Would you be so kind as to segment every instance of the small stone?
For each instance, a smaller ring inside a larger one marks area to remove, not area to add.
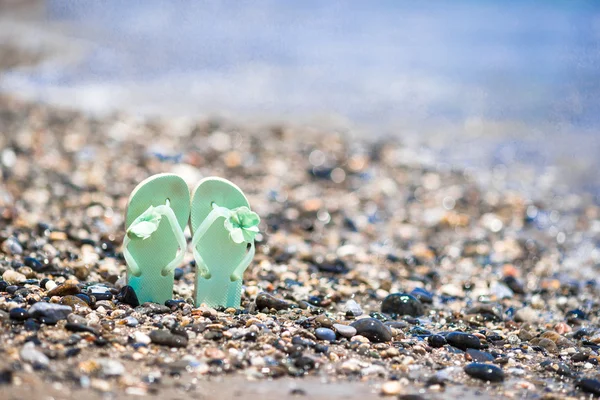
[[[87,324],[81,324],[68,322],[65,326],[65,327],[68,331],[77,332],[88,332],[98,336],[98,331],[91,327],[87,326]]]
[[[424,311],[422,303],[415,297],[409,294],[401,293],[395,293],[387,296],[382,303],[381,310],[383,313],[402,316],[403,315],[409,315],[415,317],[423,315]]]
[[[9,238],[5,240],[0,248],[5,254],[12,255],[16,255],[21,254],[23,253],[23,249],[17,239],[13,237],[9,237]]]
[[[67,320],[70,323],[82,325],[87,325],[87,320],[83,316],[72,313],[68,315]]]
[[[467,349],[465,355],[467,359],[467,360],[477,362],[492,362],[494,361],[494,357],[489,353],[478,350],[472,349]]]
[[[590,393],[596,396],[600,396],[600,381],[596,379],[590,379],[586,378],[578,381],[576,385],[580,390],[586,393]]]
[[[120,376],[124,374],[125,368],[121,363],[115,360],[107,358],[101,358],[96,360],[96,362],[99,366],[101,375],[108,377]]]
[[[544,349],[550,353],[554,354],[558,352],[558,348],[555,342],[547,338],[543,338],[536,344],[540,347]]]
[[[517,322],[536,322],[539,318],[538,314],[533,308],[529,307],[525,307],[516,311],[515,315],[514,316],[514,320]]]
[[[539,365],[547,371],[556,373],[557,375],[571,377],[575,376],[575,374],[569,367],[566,363],[562,362],[556,362],[550,359],[542,362]]]
[[[160,314],[165,314],[171,312],[171,309],[167,306],[154,303],[147,302],[142,305],[137,307],[136,306],[136,311],[141,314],[150,316]]]
[[[440,348],[447,344],[447,342],[443,335],[432,335],[428,337],[428,342],[430,346],[436,348]]]
[[[350,312],[355,317],[363,315],[363,311],[358,303],[354,300],[350,299],[345,304],[343,310],[346,312]]]
[[[80,289],[77,285],[73,284],[65,283],[54,288],[47,293],[47,297],[59,296],[74,295],[79,293]]]
[[[133,333],[133,338],[135,343],[139,343],[147,345],[151,343],[151,337],[146,334],[142,332],[138,331],[137,331]]]
[[[226,357],[225,353],[221,350],[215,347],[210,347],[205,350],[205,356],[210,359],[218,360],[222,360]]]
[[[29,310],[29,315],[30,317],[38,319],[43,322],[49,324],[55,323],[60,320],[65,319],[72,313],[72,308],[69,306],[50,303],[44,302],[38,302],[33,305]]]
[[[95,297],[97,301],[106,300],[111,300],[113,299],[113,295],[108,287],[100,285],[93,285],[95,286],[91,286],[86,290],[88,291],[88,295],[93,296]]]
[[[464,367],[464,371],[470,376],[484,381],[495,382],[500,382],[504,380],[504,373],[501,368],[491,364],[479,363],[471,363]]]
[[[9,385],[13,383],[13,371],[9,369],[5,369],[1,371],[0,372],[0,385]]]
[[[16,271],[12,270],[8,270],[3,273],[2,278],[5,281],[10,284],[14,284],[22,282],[26,280],[26,276]]]
[[[398,381],[390,381],[383,383],[381,387],[381,394],[385,396],[394,396],[399,394],[402,390],[402,384]]]
[[[526,342],[534,338],[534,334],[527,330],[521,329],[518,333],[517,335],[520,340]]]
[[[357,330],[353,327],[348,325],[338,324],[334,324],[333,327],[341,337],[351,338],[357,334]]]
[[[355,328],[358,334],[367,338],[372,342],[387,342],[392,340],[392,335],[388,327],[384,325],[381,321],[373,318],[365,318],[356,321],[350,325]]]
[[[333,326],[333,321],[323,313],[315,318],[315,322],[321,326],[321,327],[330,328]]]
[[[277,298],[267,293],[263,292],[257,295],[255,302],[258,310],[262,310],[266,308],[268,309],[283,310],[289,309],[292,305],[288,302]]]
[[[29,318],[29,315],[27,311],[23,308],[21,308],[17,307],[10,310],[9,315],[11,320],[12,319],[18,321],[23,321]]]
[[[139,302],[136,294],[134,290],[131,286],[127,285],[122,288],[118,294],[117,293],[116,299],[121,302],[129,305],[135,308],[135,307],[139,306]]]
[[[44,284],[44,288],[48,291],[52,291],[51,290],[57,287],[57,285],[53,280],[49,280]]]
[[[467,348],[478,349],[482,348],[480,340],[477,336],[460,332],[451,332],[445,336],[447,342],[451,345],[462,350],[466,350]]]
[[[422,288],[416,288],[412,290],[410,294],[416,298],[422,303],[431,304],[433,303],[433,294],[426,290]]]
[[[188,343],[188,339],[186,337],[179,335],[173,335],[170,331],[166,330],[153,330],[149,336],[152,343],[172,347],[186,347]]]
[[[128,316],[123,320],[125,320],[125,324],[130,327],[134,327],[138,325],[139,323],[138,319],[132,316]]]
[[[20,352],[20,356],[23,361],[31,364],[41,366],[46,368],[49,364],[49,360],[47,356],[35,348],[35,344],[31,342],[27,342],[23,347]]]
[[[89,305],[83,300],[78,297],[72,295],[69,295],[65,296],[61,299],[60,304],[65,305],[71,307],[73,311],[77,311],[85,309],[89,309]]]
[[[323,340],[325,340],[330,342],[335,341],[336,337],[336,335],[334,331],[328,328],[322,328],[317,328],[315,331],[315,335],[318,339]]]

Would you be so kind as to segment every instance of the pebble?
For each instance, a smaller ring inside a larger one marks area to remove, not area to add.
[[[100,285],[94,285],[89,287],[88,288],[88,294],[95,297],[97,301],[106,300],[111,300],[113,299],[113,295],[108,287]]]
[[[451,345],[462,350],[465,350],[469,348],[476,349],[482,348],[480,340],[477,336],[460,332],[450,332],[445,337],[446,341]]]
[[[489,353],[478,350],[472,349],[467,349],[465,355],[466,356],[468,360],[476,362],[492,362],[494,361],[494,357]]]
[[[412,290],[410,294],[416,298],[422,303],[427,304],[432,304],[433,302],[433,294],[430,292],[422,288],[416,288]]]
[[[37,318],[43,322],[51,324],[63,319],[67,318],[69,314],[71,314],[73,310],[70,306],[63,305],[44,302],[38,302],[33,305],[29,310],[29,315],[33,318]]]
[[[381,394],[385,396],[395,396],[401,393],[403,386],[399,381],[389,381],[384,383],[383,383],[381,387]]]
[[[470,376],[484,381],[495,382],[502,382],[504,379],[504,373],[501,368],[494,365],[482,363],[471,363],[464,367],[464,371]]]
[[[133,334],[133,338],[135,342],[135,343],[139,343],[147,345],[151,343],[151,337],[144,333],[139,331],[135,331]]]
[[[540,347],[544,349],[550,353],[554,354],[558,352],[558,348],[555,342],[547,338],[543,338],[536,344]]]
[[[82,325],[87,325],[87,320],[83,316],[73,313],[68,315],[67,320],[70,323]]]
[[[169,330],[153,330],[149,336],[152,343],[172,347],[186,347],[188,343],[188,339],[184,336],[172,334]]]
[[[145,303],[141,306],[136,307],[136,311],[141,314],[143,315],[147,315],[151,316],[154,315],[170,313],[171,309],[167,306],[153,303],[147,303],[149,302]]]
[[[436,348],[440,348],[447,344],[446,338],[444,336],[440,335],[432,335],[428,337],[428,342],[430,346]]]
[[[12,319],[18,321],[23,321],[29,318],[29,315],[27,311],[23,308],[21,308],[17,307],[10,310],[9,315],[11,320]]]
[[[79,293],[80,292],[80,288],[76,285],[75,284],[65,283],[54,288],[47,293],[47,297],[59,296],[74,295]]]
[[[26,280],[26,276],[16,271],[9,269],[3,273],[2,278],[5,281],[10,284],[14,284],[22,282]]]
[[[291,308],[291,303],[277,298],[267,293],[263,292],[258,294],[255,301],[258,310],[269,309],[281,310],[285,310]]]
[[[107,358],[102,358],[94,360],[100,366],[100,370],[101,374],[105,377],[111,377],[120,376],[125,373],[125,367],[121,363],[116,360],[111,359]]]
[[[344,304],[343,310],[346,312],[350,312],[353,316],[357,317],[362,315],[363,311],[360,306],[355,300],[351,299]]]
[[[68,296],[65,296],[61,299],[60,304],[65,305],[71,307],[73,311],[79,311],[85,309],[90,309],[89,305],[85,301],[80,298],[76,296],[70,295],[66,295]]]
[[[380,321],[376,319],[372,318],[364,318],[356,321],[350,325],[356,329],[358,335],[363,336],[367,338],[372,342],[378,343],[379,342],[388,342],[392,340],[392,335],[388,327],[387,327]]]
[[[539,320],[538,313],[533,308],[526,306],[516,311],[514,318],[516,322],[535,322]]]
[[[139,301],[136,294],[134,290],[130,285],[125,285],[116,296],[117,300],[125,304],[127,304],[135,308],[140,305]]]
[[[21,245],[16,238],[12,237],[7,238],[9,239],[4,240],[2,244],[1,249],[5,254],[12,255],[18,255],[23,253],[23,249]]]
[[[328,328],[327,328],[321,327],[323,328],[317,328],[315,331],[315,335],[318,339],[322,340],[331,341],[329,342],[335,341],[336,337],[336,335],[334,331]]]
[[[321,326],[326,328],[330,328],[333,327],[333,321],[323,313],[315,318],[315,322]]]
[[[596,396],[600,396],[600,381],[596,379],[593,379],[586,378],[579,380],[576,384],[576,386],[583,392],[592,394]]]
[[[334,324],[333,327],[339,335],[346,338],[350,338],[356,335],[357,334],[357,330],[353,327],[348,325],[338,324]]]
[[[125,320],[125,324],[130,327],[134,327],[138,325],[139,323],[138,319],[132,316],[128,316],[123,320]]]
[[[404,315],[409,315],[415,317],[423,315],[424,311],[422,303],[415,297],[409,294],[401,293],[395,293],[387,296],[382,302],[381,311],[387,314],[403,316]]]
[[[33,365],[38,365],[44,367],[48,366],[50,361],[48,357],[40,351],[36,349],[35,345],[31,342],[27,342],[23,347],[20,352],[20,358],[24,361]]]

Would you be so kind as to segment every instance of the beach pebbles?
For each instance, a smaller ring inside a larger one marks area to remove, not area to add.
[[[471,377],[485,381],[494,382],[502,382],[504,379],[504,373],[501,368],[491,364],[482,363],[478,363],[474,362],[476,363],[471,363],[464,367],[464,371]]]
[[[383,301],[381,308],[382,313],[402,316],[405,315],[416,317],[423,315],[424,310],[421,302],[413,295],[402,293],[395,293],[387,296]]]
[[[374,318],[363,318],[351,324],[352,327],[356,329],[358,335],[363,336],[367,338],[372,342],[387,342],[392,340],[392,336],[389,328],[380,321]]]

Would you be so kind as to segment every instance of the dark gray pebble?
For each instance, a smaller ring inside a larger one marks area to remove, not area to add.
[[[367,338],[373,342],[387,342],[392,340],[392,336],[389,328],[380,321],[376,319],[372,318],[363,318],[352,323],[351,326],[357,330],[357,334],[363,336]]]
[[[147,302],[142,305],[143,306],[138,306],[136,309],[137,312],[144,315],[152,315],[170,313],[171,309],[167,306],[154,303]]]
[[[462,350],[466,350],[467,348],[478,349],[482,348],[482,346],[479,338],[473,335],[460,332],[451,332],[445,336],[447,342],[451,345]]]
[[[291,308],[291,304],[288,302],[277,298],[267,293],[263,292],[257,295],[256,301],[256,305],[258,310],[262,310],[265,308],[270,309],[281,310],[285,310]]]
[[[59,320],[66,319],[68,315],[72,313],[72,308],[69,306],[51,303],[43,302],[38,302],[32,306],[29,310],[29,314],[32,318],[36,318],[45,323],[52,324],[58,322]]]
[[[134,290],[131,286],[127,285],[122,288],[118,294],[117,293],[116,299],[122,303],[127,304],[135,308],[135,307],[139,306],[139,301],[136,294]]]
[[[167,330],[153,330],[149,336],[152,343],[172,347],[186,347],[188,343],[188,339],[184,336],[174,334]]]
[[[18,321],[23,321],[29,318],[29,315],[27,311],[23,308],[12,308],[9,313],[10,319],[12,319]]]
[[[600,381],[595,379],[590,379],[586,378],[578,381],[576,385],[581,391],[588,393],[590,393],[596,396],[600,396]]]
[[[422,303],[415,297],[409,294],[399,293],[395,293],[389,295],[383,300],[381,310],[383,313],[395,315],[409,315],[415,317],[423,315],[424,312]]]
[[[423,303],[428,304],[432,304],[433,300],[433,294],[426,290],[422,288],[414,288],[416,289],[412,290],[410,294],[415,297],[420,301]]]
[[[466,355],[468,355],[472,361],[477,362],[492,362],[494,361],[494,357],[489,353],[478,350],[472,349],[467,349],[466,351]]]
[[[446,340],[443,336],[439,335],[432,335],[428,337],[428,342],[431,347],[438,348],[442,347],[447,344]]]
[[[494,382],[502,382],[504,379],[504,373],[501,368],[494,365],[482,363],[471,363],[464,367],[464,371],[471,377],[485,381]]]

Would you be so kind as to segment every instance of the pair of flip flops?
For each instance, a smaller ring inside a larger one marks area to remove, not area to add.
[[[134,289],[140,303],[148,302],[163,303],[173,297],[174,271],[182,263],[187,246],[183,230],[188,222],[192,235],[192,246],[197,268],[194,295],[195,305],[206,304],[213,307],[223,306],[239,308],[241,299],[242,274],[253,259],[255,251],[254,240],[260,220],[257,214],[251,211],[246,197],[238,187],[225,179],[213,177],[201,180],[193,191],[191,197],[187,184],[180,176],[172,174],[158,174],[146,179],[135,188],[129,198],[126,215],[126,233],[123,244],[123,252],[127,265],[127,283]]]

